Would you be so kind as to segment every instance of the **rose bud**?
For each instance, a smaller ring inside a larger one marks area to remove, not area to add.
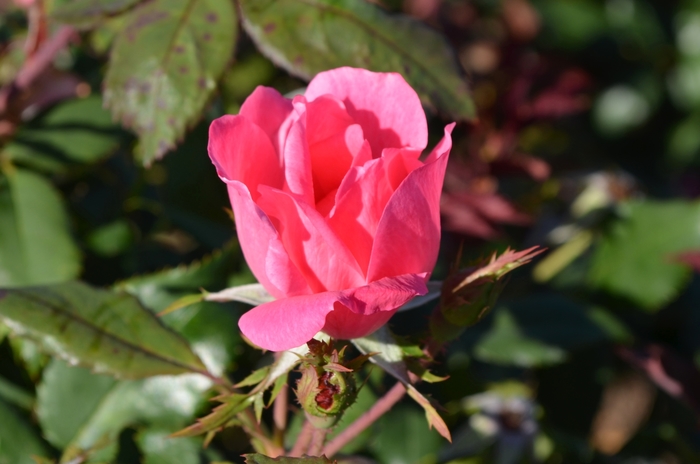
[[[374,73],[363,69],[341,68],[317,74],[304,93],[289,100],[272,88],[258,87],[243,104],[239,115],[218,117],[210,126],[209,153],[220,177],[227,185],[242,251],[255,277],[276,300],[254,308],[242,316],[238,324],[246,337],[258,346],[275,352],[300,346],[320,331],[339,339],[363,338],[385,324],[400,306],[416,296],[427,293],[426,283],[436,262],[440,239],[439,202],[454,124],[446,126],[444,139],[422,160],[418,159],[428,143],[427,121],[417,94],[398,73]]]
[[[353,404],[357,396],[357,390],[354,372],[365,362],[368,357],[363,355],[348,362],[344,361],[344,349],[339,352],[331,345],[311,339],[307,344],[309,348],[309,355],[304,359],[300,368],[302,375],[297,384],[296,396],[310,422],[317,428],[329,428],[336,424],[346,409]]]

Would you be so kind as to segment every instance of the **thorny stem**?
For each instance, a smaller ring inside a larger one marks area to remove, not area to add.
[[[283,446],[284,432],[286,429],[287,424],[288,402],[288,385],[285,384],[275,399],[273,407],[274,435],[274,440],[278,445]]]
[[[289,454],[290,457],[301,457],[307,450],[311,441],[313,434],[316,429],[308,420],[306,420],[296,442],[293,447]]]
[[[358,435],[372,424],[380,417],[392,408],[397,402],[401,400],[406,393],[406,387],[400,382],[398,382],[366,412],[328,443],[323,449],[323,454],[328,457],[331,457]]]
[[[318,456],[322,451],[326,436],[327,432],[327,429],[315,429],[313,433],[312,439],[307,454],[310,456]]]

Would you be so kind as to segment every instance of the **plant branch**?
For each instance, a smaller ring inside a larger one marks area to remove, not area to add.
[[[307,454],[310,456],[317,456],[321,454],[327,433],[327,429],[315,429],[313,433],[312,439]]]
[[[406,393],[406,388],[402,383],[398,382],[366,412],[328,443],[323,449],[323,454],[328,457],[331,457],[358,435],[372,424],[380,417],[392,408],[397,402],[401,400]]]
[[[288,385],[285,384],[275,399],[273,407],[274,435],[275,440],[281,447],[283,444],[284,434],[287,424],[288,402]]]
[[[289,454],[290,457],[300,457],[306,452],[308,448],[315,430],[315,427],[307,420],[306,420],[292,449]]]

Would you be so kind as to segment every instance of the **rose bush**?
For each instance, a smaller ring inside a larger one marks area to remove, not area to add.
[[[440,239],[439,202],[454,123],[446,127],[444,138],[423,161],[418,159],[427,144],[427,122],[418,96],[398,73],[374,73],[363,69],[341,68],[317,74],[303,95],[289,100],[272,88],[258,87],[244,103],[238,115],[218,117],[210,126],[209,153],[220,178],[227,184],[241,247],[253,274],[277,300],[254,308],[242,316],[239,325],[243,333],[257,346],[276,351],[300,346],[322,330],[334,338],[349,339],[367,335],[385,324],[398,308],[413,297],[427,293],[426,282],[436,262]]]

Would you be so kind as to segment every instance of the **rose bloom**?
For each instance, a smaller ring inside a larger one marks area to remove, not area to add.
[[[454,124],[445,127],[445,137],[422,162],[419,158],[428,143],[427,121],[417,94],[398,73],[373,73],[364,69],[340,68],[318,74],[309,84],[305,94],[287,100],[272,88],[258,87],[245,101],[238,116],[226,115],[211,123],[208,151],[220,177],[227,185],[240,244],[254,276],[276,300],[250,309],[239,321],[240,330],[256,345],[276,352],[302,345],[322,330],[333,338],[348,339],[366,336],[385,324],[399,307],[416,296],[427,293],[426,283],[437,259],[440,239],[439,202]]]

